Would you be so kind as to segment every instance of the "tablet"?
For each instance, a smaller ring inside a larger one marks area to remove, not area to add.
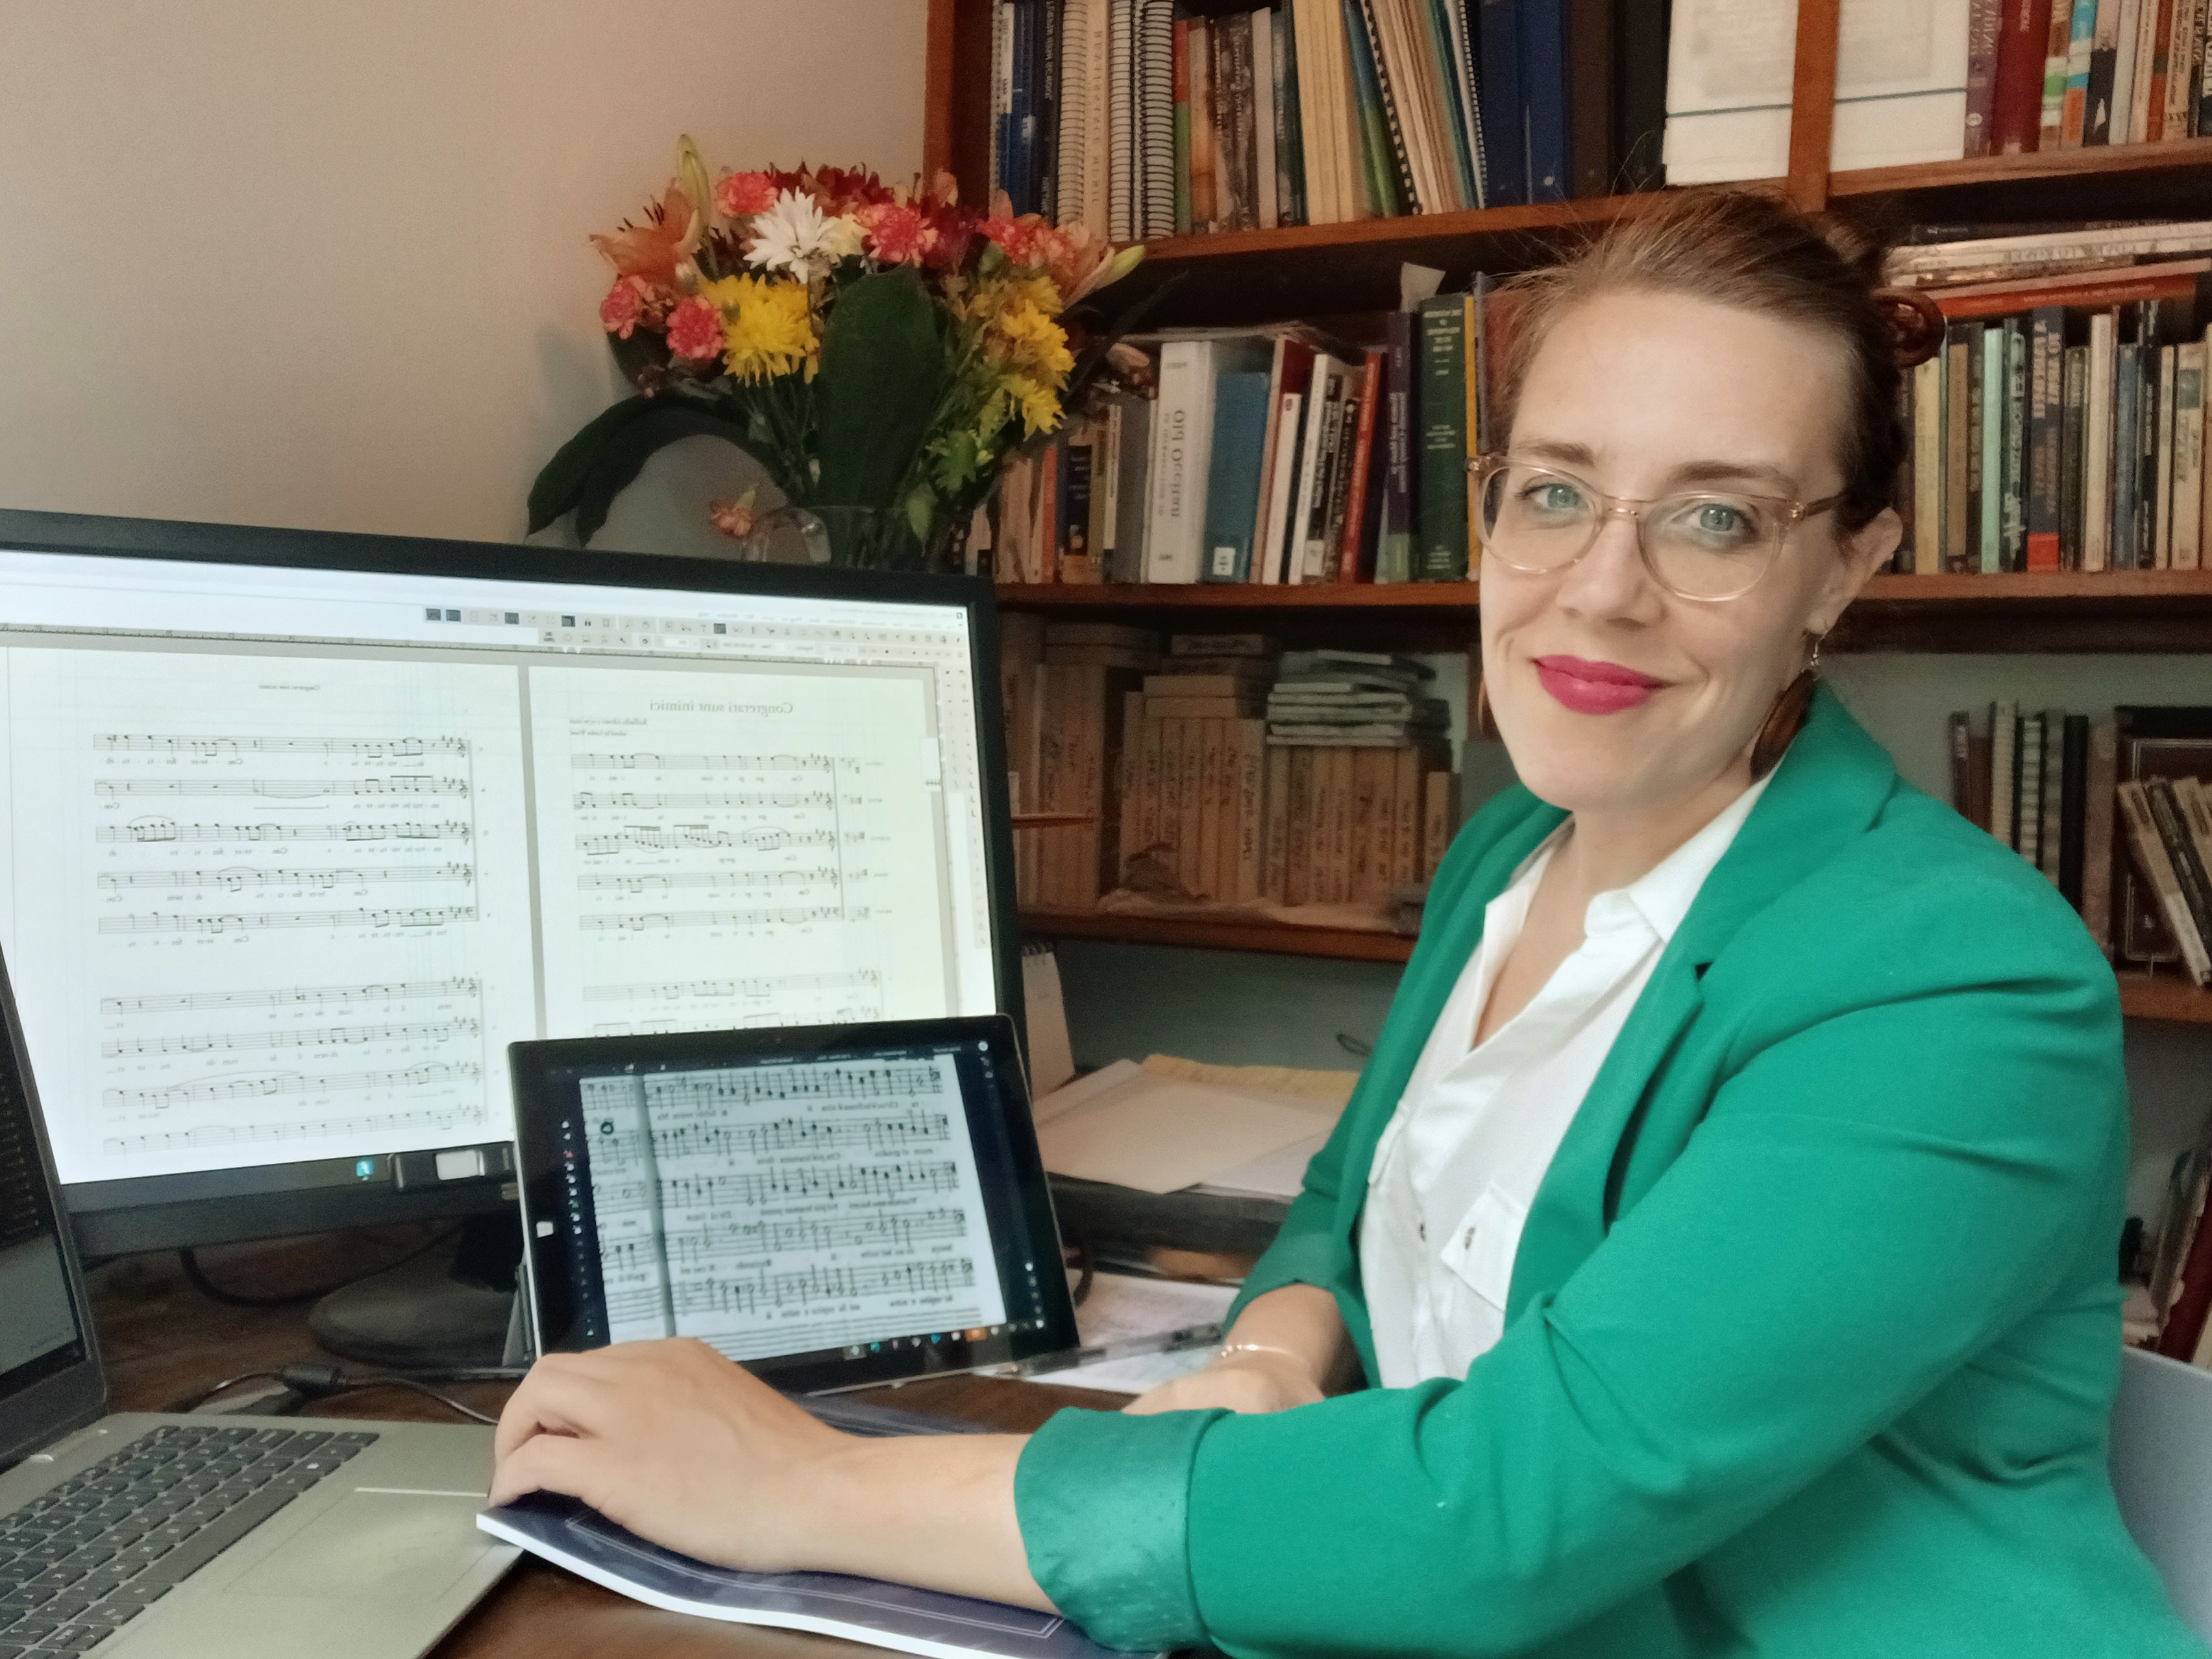
[[[907,1022],[520,1042],[509,1047],[538,1352],[579,1351],[630,1340],[693,1335],[788,1391],[860,1387],[1030,1358],[1077,1346],[1074,1318],[1011,1019],[999,1015]]]

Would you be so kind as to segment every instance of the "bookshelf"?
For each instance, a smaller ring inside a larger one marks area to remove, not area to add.
[[[1157,321],[1181,325],[1237,325],[1384,309],[1396,305],[1398,265],[1407,261],[1442,267],[1450,276],[1530,265],[1558,245],[1649,207],[1654,193],[1453,213],[1158,239],[1130,283],[1139,289],[1176,284]],[[1828,151],[1840,0],[1799,0],[1789,173],[1731,187],[1781,192],[1808,210],[1827,209],[1893,229],[1917,222],[2000,223],[2008,220],[2201,216],[2212,198],[2212,137],[1832,173]],[[1877,577],[1846,617],[1831,647],[1944,653],[2212,653],[2212,570]],[[1323,642],[1433,652],[1469,650],[1477,638],[1477,589],[1472,583],[1416,586],[1001,586],[1000,604],[1010,609],[1173,629],[1267,629],[1295,644]],[[928,0],[925,167],[951,170],[967,197],[980,200],[988,173],[990,0]],[[1187,917],[1030,912],[1024,920],[1041,935],[1402,963],[1412,941],[1392,934]],[[2119,974],[2123,1010],[2136,1019],[2212,1025],[2212,996],[2174,975]]]

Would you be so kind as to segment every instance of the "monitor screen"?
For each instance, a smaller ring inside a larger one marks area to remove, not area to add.
[[[1006,1007],[995,918],[974,583],[903,582],[817,573],[465,547],[378,570],[371,540],[237,532],[254,562],[45,550],[8,541],[0,514],[0,922],[60,1176],[76,1210],[294,1185],[416,1186],[495,1172],[514,1128],[504,1052],[514,1040],[990,1013]],[[561,568],[561,580],[467,572]]]

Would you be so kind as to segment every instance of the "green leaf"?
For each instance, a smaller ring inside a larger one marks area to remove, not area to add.
[[[701,435],[720,436],[769,467],[771,460],[751,442],[740,417],[691,403],[681,404],[656,400],[649,409],[629,421],[602,446],[584,476],[574,505],[575,530],[580,544],[586,545],[605,523],[615,496],[635,479],[647,459],[660,448],[685,438]]]
[[[534,480],[528,499],[528,528],[531,534],[542,531],[576,507],[586,477],[607,444],[624,428],[653,407],[653,400],[640,395],[612,405],[584,426],[556,452]]]
[[[823,503],[890,507],[916,459],[945,394],[950,372],[935,307],[917,275],[895,270],[864,276],[843,289],[824,326],[819,372],[813,386],[821,477],[817,498]]]

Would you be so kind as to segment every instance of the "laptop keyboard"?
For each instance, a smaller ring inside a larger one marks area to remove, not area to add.
[[[0,1518],[0,1659],[34,1659],[85,1652],[375,1440],[374,1434],[168,1425],[131,1443]]]

